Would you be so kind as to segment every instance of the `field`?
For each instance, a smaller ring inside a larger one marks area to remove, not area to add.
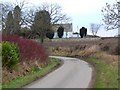
[[[93,77],[94,75],[92,82],[93,80],[91,87],[98,88],[118,88],[119,75],[118,70],[118,65],[119,61],[118,61],[120,54],[120,47],[118,41],[119,43],[119,38],[102,38],[82,39],[78,38],[80,39],[57,39],[47,42],[44,43],[44,45],[48,51],[50,55],[65,56],[76,57],[86,61],[90,63],[95,69],[94,73]]]

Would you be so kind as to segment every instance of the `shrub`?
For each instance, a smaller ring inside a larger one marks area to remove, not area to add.
[[[118,43],[113,44],[111,43],[106,43],[108,44],[104,43],[106,44],[101,43],[99,44],[101,51],[105,51],[106,52],[113,55],[120,55],[120,47]]]
[[[17,46],[18,45],[13,44],[15,43],[6,42],[2,42],[2,63],[3,67],[12,68],[16,66],[18,64],[19,60],[19,50]]]
[[[46,36],[47,38],[52,39],[53,39],[54,35],[54,31],[53,30],[49,30],[48,32],[47,30]]]
[[[101,48],[103,51],[108,51],[109,50],[109,46],[106,46],[106,45]]]
[[[109,52],[111,54],[116,55],[120,55],[120,49],[119,45],[114,45],[110,47]]]
[[[20,34],[19,35],[25,38],[30,38],[30,36],[32,32],[29,28],[25,27],[20,30]]]
[[[103,43],[101,46],[100,44],[100,49],[103,51],[109,51],[109,46],[105,44],[105,46]]]
[[[28,39],[20,38],[19,36],[13,35],[3,35],[2,40],[4,41],[8,41],[16,43],[19,47],[20,51],[20,60],[23,61],[27,59],[27,60],[31,60],[35,59],[40,61],[43,62],[47,60],[48,56],[46,52],[45,51],[45,50],[42,45],[32,40]]]

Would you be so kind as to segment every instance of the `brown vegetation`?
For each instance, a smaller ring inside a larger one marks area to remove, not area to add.
[[[117,89],[120,76],[119,78],[118,74],[118,70],[119,66],[118,65],[119,61],[118,61],[120,54],[120,47],[118,42],[118,38],[102,38],[100,39],[75,39],[71,41],[69,39],[66,41],[63,40],[62,42],[58,40],[57,42],[50,42],[45,44],[47,50],[49,50],[50,54],[50,55],[54,55],[67,56],[79,58],[88,62],[95,68],[95,70],[93,74],[91,87],[96,88],[97,86],[97,88],[116,87]]]
[[[41,69],[42,67],[42,66],[46,65],[37,61],[27,61],[25,62],[19,63],[19,64],[15,69],[11,70],[11,71],[5,68],[3,68],[2,73],[3,78],[2,82],[3,84],[15,79],[20,76],[24,76],[31,72],[33,68],[34,69]]]
[[[118,56],[120,55],[120,47],[118,42],[119,38],[101,38],[101,39],[85,40],[85,39],[70,41],[69,39],[66,41],[62,41],[62,42],[58,40],[57,42],[51,41],[53,42],[48,42],[44,43],[47,50],[49,50],[50,55],[54,55],[69,56],[73,56],[81,58],[94,57],[94,56],[100,58],[105,59],[103,60],[107,60],[111,62],[111,61],[118,60]]]

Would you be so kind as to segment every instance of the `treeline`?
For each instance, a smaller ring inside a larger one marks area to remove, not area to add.
[[[22,8],[18,5],[17,5],[12,9],[14,10],[9,10],[3,14],[3,20],[2,25],[3,25],[2,29],[2,33],[6,35],[17,35],[21,36],[25,38],[31,39],[40,38],[40,39],[43,44],[45,38],[53,39],[54,35],[54,31],[55,32],[52,27],[52,26],[61,21],[61,22],[67,19],[68,17],[63,13],[61,13],[61,7],[59,5],[55,4],[48,4],[45,6],[46,5],[41,6],[41,8],[39,10],[37,9],[33,11],[34,10],[30,10],[33,12],[28,11],[30,12],[22,12],[25,10]],[[62,38],[64,32],[64,28],[60,26],[57,31],[59,39],[60,38]],[[49,9],[45,8],[42,8],[43,6],[46,7],[50,8]],[[2,7],[5,8],[6,10],[6,7]],[[51,11],[53,12],[50,12]],[[56,12],[58,13],[55,13]]]

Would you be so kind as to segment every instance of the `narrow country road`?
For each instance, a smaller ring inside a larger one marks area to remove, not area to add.
[[[79,59],[75,58],[62,57],[54,56],[49,56],[53,58],[58,58],[64,61],[64,64],[60,67],[54,71],[47,75],[43,78],[41,79],[37,79],[39,80],[35,81],[32,83],[22,88],[88,88],[89,85],[92,77],[92,69],[88,63]]]

